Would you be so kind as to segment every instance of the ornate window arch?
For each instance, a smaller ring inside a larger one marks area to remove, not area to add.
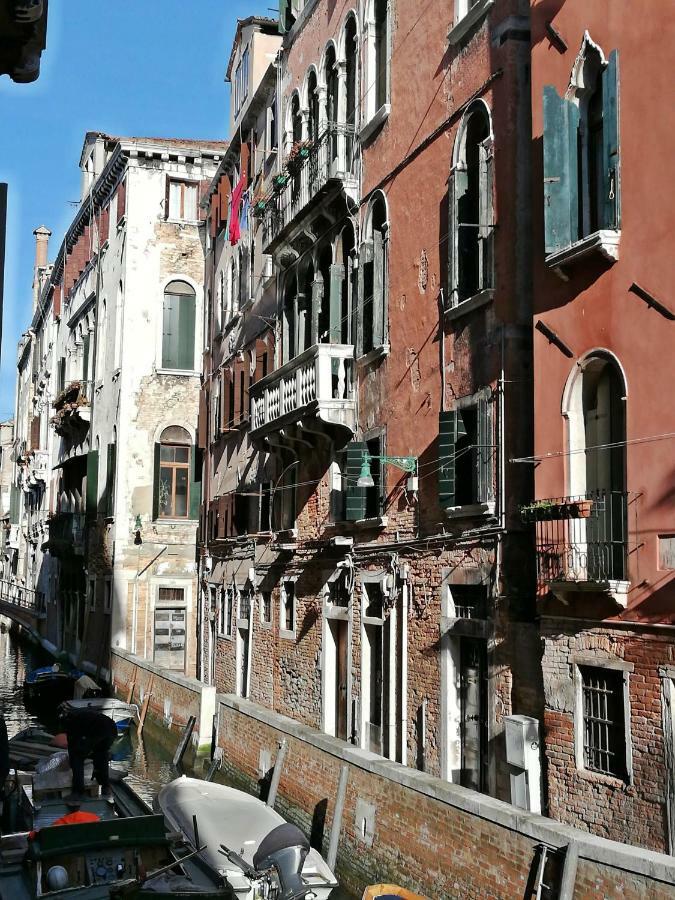
[[[191,436],[183,426],[171,425],[164,428],[155,447],[154,519],[183,519],[194,518],[193,510],[198,503],[199,498],[194,496],[196,490],[192,471],[195,462]]]
[[[387,307],[388,287],[389,227],[387,199],[382,191],[376,191],[369,202],[365,221],[364,234],[359,253],[358,317],[357,330],[357,355],[365,354],[386,344],[388,313]]]

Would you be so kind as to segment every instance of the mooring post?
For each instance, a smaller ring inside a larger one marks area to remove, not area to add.
[[[280,743],[278,752],[276,757],[269,791],[266,803],[269,808],[274,808],[285,757],[287,750],[287,742],[285,738]]]
[[[149,703],[152,693],[148,692],[144,697],[139,718],[139,723],[137,729],[137,734],[139,735],[142,733],[146,716],[147,714]]]
[[[210,783],[213,779],[217,770],[219,770],[221,763],[221,759],[215,756],[210,765],[204,780]]]
[[[346,791],[349,771],[349,767],[345,764],[341,768],[336,796],[334,813],[331,829],[329,846],[327,858],[327,862],[330,869],[334,870],[337,857],[339,839],[346,795]]]
[[[185,726],[184,732],[180,742],[177,748],[172,761],[174,766],[178,766],[179,765],[186,750],[196,722],[196,716],[190,716]]]

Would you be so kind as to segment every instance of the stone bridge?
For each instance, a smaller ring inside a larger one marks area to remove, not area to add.
[[[8,617],[28,631],[37,639],[40,635],[40,622],[46,618],[45,595],[41,592],[27,588],[11,580],[1,579],[0,584],[0,614]]]

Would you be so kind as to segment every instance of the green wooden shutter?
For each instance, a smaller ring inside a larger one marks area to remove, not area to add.
[[[545,250],[547,254],[556,252],[568,246],[578,238],[578,205],[577,140],[579,114],[577,106],[560,98],[553,86],[545,86],[543,97],[544,119],[543,151],[544,169],[544,196]]]
[[[165,294],[163,304],[163,323],[162,346],[162,367],[171,369],[178,368],[177,351],[178,323],[178,306],[179,298],[171,294]]]
[[[479,150],[480,158],[479,226],[479,237],[481,244],[480,262],[481,266],[479,288],[484,289],[491,288],[493,284],[493,249],[494,239],[493,216],[493,145],[491,137],[481,142]]]
[[[159,489],[160,467],[160,443],[155,443],[154,448],[153,486],[153,492],[152,496],[153,500],[153,519],[156,520],[159,516]]]
[[[90,353],[90,336],[88,332],[83,339],[83,357],[82,380],[85,381],[88,379],[89,353]]]
[[[620,165],[619,142],[619,86],[618,51],[614,50],[609,55],[608,64],[602,73],[603,129],[603,206],[602,215],[604,228],[615,229],[620,228]]]
[[[116,443],[110,443],[107,448],[107,482],[106,486],[107,504],[106,513],[108,517],[114,516],[115,483],[116,481]]]
[[[453,411],[439,412],[439,432],[438,447],[439,465],[438,476],[439,502],[442,507],[453,506],[455,495],[455,441],[457,412]]]
[[[189,515],[190,519],[198,519],[201,500],[201,489],[202,485],[201,466],[201,453],[196,445],[193,445],[191,449],[191,478],[189,488]]]
[[[287,19],[290,0],[279,0],[279,14],[278,29],[280,34],[285,34],[287,30]]]
[[[14,483],[10,487],[10,524],[18,525],[20,520],[20,490]]]
[[[179,299],[178,326],[178,342],[177,346],[178,368],[190,371],[194,369],[195,316],[195,295],[182,295]]]
[[[366,517],[366,488],[360,487],[356,483],[361,471],[364,456],[367,452],[367,443],[353,440],[346,448],[346,463],[345,467],[346,483],[346,511],[345,516],[347,521],[357,521]]]
[[[87,458],[87,476],[86,499],[86,513],[88,517],[96,517],[97,512],[98,494],[98,460],[99,454],[97,450],[93,450],[88,453]]]
[[[384,243],[382,234],[378,229],[374,229],[373,236],[373,288],[372,311],[372,340],[373,348],[380,347],[384,342]]]

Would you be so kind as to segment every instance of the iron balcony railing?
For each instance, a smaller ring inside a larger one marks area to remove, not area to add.
[[[43,614],[45,609],[45,596],[43,592],[27,588],[11,580],[3,579],[0,582],[0,602],[25,610],[39,616]]]
[[[311,411],[327,422],[355,429],[355,404],[353,378],[353,365],[354,349],[352,345],[332,344],[315,344],[250,388],[251,408],[251,428],[253,433],[280,427],[289,422],[298,420]]]
[[[626,580],[628,543],[627,526],[627,492],[599,490],[576,496],[540,500],[521,508],[522,519],[535,525],[536,553],[539,584],[555,582],[586,583],[601,585]]]
[[[288,158],[285,163],[285,169],[273,178],[274,192],[266,204],[263,221],[263,242],[266,249],[270,246],[316,196],[331,182],[342,182],[356,186],[355,139],[355,126],[329,122],[315,141],[303,142],[295,152],[295,156]]]

